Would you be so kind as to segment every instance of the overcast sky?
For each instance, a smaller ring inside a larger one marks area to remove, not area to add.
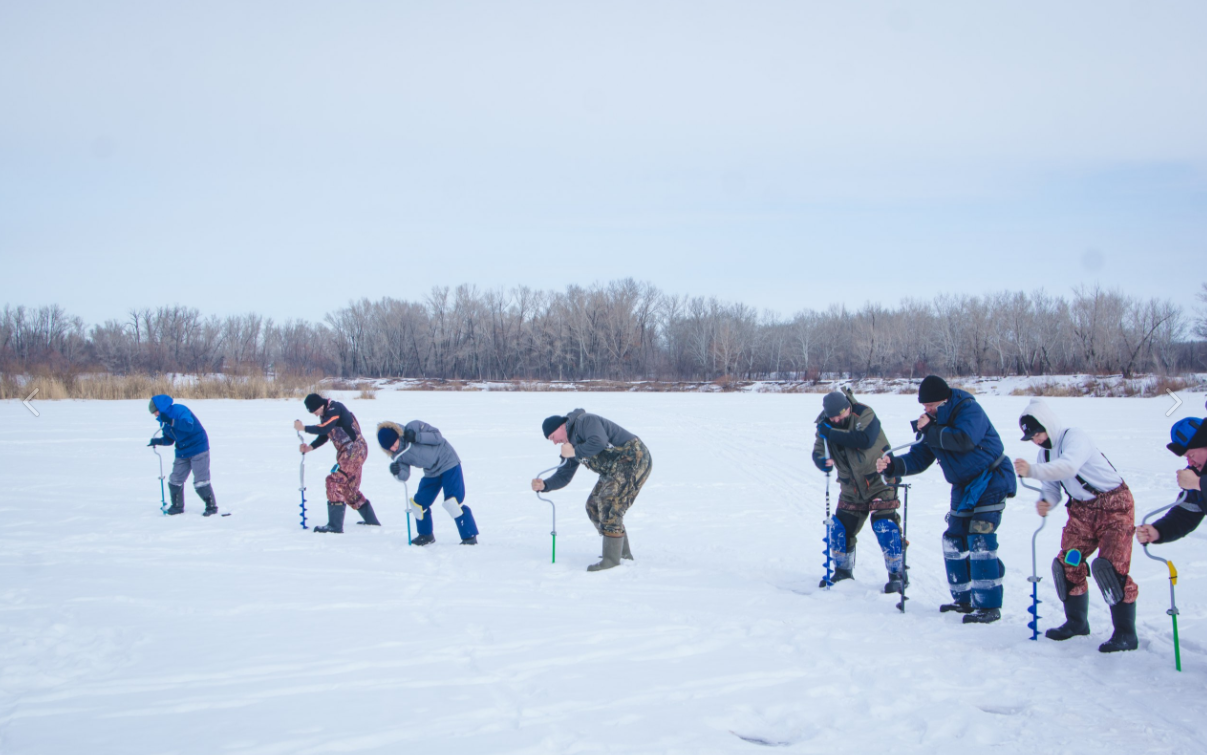
[[[71,2],[0,0],[0,304],[62,304],[91,322],[122,316],[131,307],[179,303],[222,314],[253,310],[278,318],[318,317],[356,297],[422,298],[433,285],[561,287],[628,276],[670,292],[719,297],[785,313],[832,304],[1042,287],[1060,294],[1083,282],[1193,304],[1207,258],[1207,2],[1181,2],[649,2]]]

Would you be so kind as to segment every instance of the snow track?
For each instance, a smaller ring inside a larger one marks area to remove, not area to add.
[[[861,533],[856,579],[819,591],[825,480],[808,459],[819,395],[382,393],[374,401],[345,400],[368,431],[380,420],[424,419],[441,428],[464,460],[468,497],[482,532],[479,547],[460,547],[452,520],[436,509],[434,546],[407,547],[401,487],[387,476],[385,455],[371,448],[364,486],[385,527],[361,528],[350,511],[343,536],[303,532],[297,523],[297,441],[290,424],[304,413],[299,401],[190,401],[212,437],[214,492],[230,519],[200,517],[203,506],[188,485],[184,516],[160,516],[156,460],[145,444],[155,429],[144,402],[42,402],[36,419],[17,402],[0,402],[0,743],[4,755],[59,753],[623,753],[859,752],[1179,753],[1202,751],[1207,725],[1200,716],[1207,677],[1207,532],[1160,550],[1178,565],[1184,673],[1173,670],[1167,584],[1159,564],[1134,554],[1141,650],[1105,657],[1096,648],[1109,634],[1109,614],[1096,591],[1091,598],[1091,639],[1029,642],[1030,535],[1037,524],[1029,492],[1010,502],[1000,534],[1007,573],[1003,621],[974,628],[935,610],[948,597],[939,546],[948,496],[938,468],[914,480],[910,517],[911,598],[905,615],[895,610],[897,595],[880,595],[885,569],[870,528]],[[584,469],[568,489],[551,494],[558,505],[558,562],[549,564],[549,507],[532,496],[527,480],[556,461],[556,451],[538,433],[542,417],[580,405],[639,433],[651,449],[654,472],[628,518],[636,562],[597,575],[584,572],[600,545],[581,507],[596,476]],[[1142,512],[1172,500],[1175,459],[1167,451],[1166,400],[1051,399],[1064,421],[1089,429],[1134,489]],[[1046,569],[1058,546],[1062,510],[1040,536],[1041,631],[1063,620]],[[919,408],[911,396],[869,396],[892,442],[902,443]],[[982,397],[1012,456],[1026,450],[1014,427],[1025,398]],[[323,522],[322,479],[333,454],[321,448],[307,464],[311,524]],[[1202,397],[1186,396],[1185,412],[1196,413]]]

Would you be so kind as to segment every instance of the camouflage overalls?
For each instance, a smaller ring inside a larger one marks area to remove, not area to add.
[[[363,465],[367,456],[367,442],[355,418],[352,424],[358,436],[356,442],[350,442],[347,433],[341,428],[337,427],[330,432],[329,436],[336,449],[336,466],[326,479],[327,500],[335,505],[346,504],[357,511],[368,499],[359,491]]]
[[[600,476],[586,503],[587,514],[600,534],[618,537],[625,534],[623,517],[634,501],[649,475],[652,463],[648,449],[639,438],[634,438],[618,447],[609,447],[580,463]]]
[[[1133,537],[1135,530],[1134,498],[1125,482],[1113,490],[1103,493],[1086,502],[1070,498],[1067,504],[1068,520],[1062,532],[1060,557],[1068,585],[1068,595],[1086,595],[1089,558],[1096,548],[1111,564],[1124,581],[1124,603],[1134,603],[1138,595],[1138,587],[1129,574]],[[1066,553],[1074,548],[1082,553],[1080,564],[1074,568],[1063,562]]]

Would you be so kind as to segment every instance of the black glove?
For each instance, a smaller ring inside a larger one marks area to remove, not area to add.
[[[410,428],[406,428],[403,433],[402,438],[406,444],[411,444],[415,443],[416,435],[414,430]]]
[[[158,438],[152,438],[147,445],[150,447],[160,445],[162,439]]]
[[[402,465],[401,460],[396,460],[391,463],[389,468],[391,475],[397,477],[400,472]]]

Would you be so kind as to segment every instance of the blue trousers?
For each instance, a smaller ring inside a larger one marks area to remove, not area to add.
[[[997,530],[1000,525],[1001,515],[999,511],[979,514],[968,517],[958,517],[948,513],[948,528],[943,537],[942,543],[950,592],[955,602],[970,604],[977,608],[1001,608],[1003,599],[1002,579],[1005,567],[997,555]]]
[[[421,535],[433,535],[431,508],[439,492],[443,489],[446,508],[455,508],[447,502],[454,499],[460,506],[460,516],[452,513],[460,536],[463,540],[480,534],[470,508],[464,505],[465,495],[465,486],[461,466],[457,465],[437,477],[423,477],[413,498],[414,502],[424,509],[424,516],[417,520],[417,532]]]

